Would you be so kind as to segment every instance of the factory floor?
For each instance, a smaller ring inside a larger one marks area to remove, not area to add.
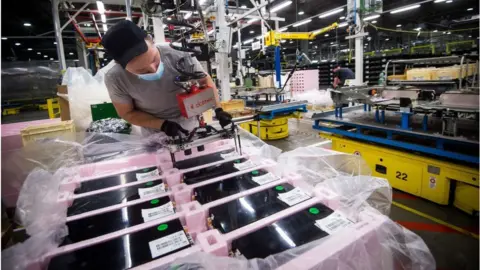
[[[478,238],[479,230],[479,218],[467,214],[459,210],[452,206],[442,206],[395,189],[393,191],[393,201],[389,217],[394,221],[417,234],[422,238],[430,250],[436,261],[436,269],[443,270],[453,270],[460,269],[467,270],[479,269],[479,242]],[[269,141],[268,143],[285,151],[289,151],[302,146],[307,146],[317,144],[323,141],[312,128],[312,124],[307,120],[291,120],[289,123],[290,135],[288,138],[274,141]]]

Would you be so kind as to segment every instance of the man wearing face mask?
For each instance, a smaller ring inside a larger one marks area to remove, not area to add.
[[[195,71],[203,71],[202,67],[196,58],[189,57],[187,53],[178,51],[166,46],[156,46],[150,37],[133,22],[126,20],[118,23],[109,29],[102,39],[102,43],[108,54],[112,56],[116,64],[108,71],[105,77],[105,81],[109,94],[119,116],[130,123],[142,127],[142,135],[148,135],[162,131],[168,136],[188,135],[188,130],[192,130],[199,122],[194,118],[187,119],[182,116],[177,102],[176,95],[185,91],[173,83],[175,78],[179,74],[175,68],[176,62],[187,55],[189,65],[194,66]],[[210,76],[207,75],[206,80],[207,85],[213,88],[216,96],[216,104],[215,115],[222,127],[231,123],[231,115],[223,111],[219,102],[218,91]]]

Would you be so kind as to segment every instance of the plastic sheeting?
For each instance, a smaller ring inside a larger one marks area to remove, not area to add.
[[[340,205],[338,209],[354,222],[367,212],[380,217],[386,220],[366,237],[360,239],[340,253],[331,255],[328,260],[319,263],[315,269],[435,269],[435,262],[428,248],[420,237],[383,216],[389,212],[391,203],[391,188],[386,180],[370,176],[371,172],[361,157],[339,153],[316,147],[302,147],[280,155],[280,150],[267,145],[251,134],[241,131],[243,150],[278,160],[278,170],[300,174],[313,190],[317,188],[325,188],[337,194]],[[37,168],[31,171],[23,185],[17,205],[17,218],[31,237],[23,243],[15,245],[2,253],[2,263],[13,269],[25,269],[29,262],[36,260],[59,245],[64,237],[68,234],[65,224],[67,207],[56,207],[52,200],[57,198],[59,181],[78,172],[70,170],[73,166],[93,161],[95,157],[101,156],[105,159],[113,159],[133,153],[146,153],[163,147],[166,137],[160,134],[147,138],[118,134],[84,134],[67,143],[73,149],[80,150],[54,157],[44,158],[44,152],[29,152],[35,156],[22,156],[33,164],[37,164]],[[316,260],[316,256],[308,251],[328,244],[335,235],[331,235],[262,259],[247,260],[243,258],[219,257],[203,253],[198,253],[176,260],[164,269],[275,269],[300,257],[305,260]],[[32,147],[41,148],[52,143],[66,143],[59,139],[35,142]],[[304,269],[300,264],[294,269]],[[89,150],[91,159],[87,159]]]

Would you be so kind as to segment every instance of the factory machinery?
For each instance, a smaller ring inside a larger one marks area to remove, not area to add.
[[[421,88],[406,85],[394,86],[366,86],[344,87],[330,92],[335,105],[335,111],[315,114],[313,128],[321,131],[321,135],[332,140],[332,149],[361,156],[367,161],[374,175],[387,178],[393,187],[443,205],[451,204],[470,214],[478,214],[479,138],[479,96],[478,87],[465,86],[459,90],[452,90],[439,93],[425,85]],[[350,107],[344,106],[350,102],[358,105]]]

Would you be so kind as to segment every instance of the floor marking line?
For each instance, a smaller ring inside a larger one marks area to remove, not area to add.
[[[412,213],[430,220],[450,228],[458,232],[472,237],[476,239],[479,239],[479,235],[459,227],[443,221],[439,219],[419,211],[394,201],[393,200],[392,204],[402,209]]]

